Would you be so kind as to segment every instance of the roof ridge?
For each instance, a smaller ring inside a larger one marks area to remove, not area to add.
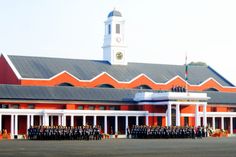
[[[100,60],[86,59],[71,58],[56,57],[50,56],[33,56],[19,55],[8,55],[6,56],[13,57],[20,57],[35,58],[50,59],[58,59],[73,60],[77,60],[92,61],[97,61],[106,62],[108,61]]]
[[[109,61],[101,60],[91,59],[81,58],[83,59],[79,58],[66,58],[62,57],[46,56],[37,56],[21,55],[16,55],[12,54],[14,55],[6,55],[10,57],[12,56],[13,57],[20,57],[35,58],[50,59],[57,59],[72,60],[88,61],[108,62]],[[132,61],[134,62],[130,61],[132,62],[128,62],[128,64],[139,64],[152,65],[156,65],[171,66],[179,66],[181,67],[186,65],[183,64],[173,64],[167,63],[169,64],[161,63],[157,63],[149,62],[151,63],[145,62],[140,62]],[[190,65],[188,66],[203,67],[208,67],[207,65],[205,66],[194,65]]]
[[[211,67],[209,65],[208,68],[209,69],[214,73],[221,78],[226,82],[232,86],[235,87],[235,85],[233,84],[224,77]]]
[[[155,65],[159,65],[172,66],[183,66],[185,65],[176,64],[172,64],[158,63],[154,63],[140,62],[129,62],[127,63],[134,64],[144,64]]]

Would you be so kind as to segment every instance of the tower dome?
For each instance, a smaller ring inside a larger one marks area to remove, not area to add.
[[[114,9],[115,10],[111,11],[108,15],[108,18],[114,16],[122,17],[121,13],[118,11]]]

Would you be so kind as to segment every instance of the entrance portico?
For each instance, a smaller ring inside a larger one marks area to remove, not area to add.
[[[207,112],[206,107],[207,109],[207,100],[210,99],[207,95],[206,93],[190,93],[170,92],[156,93],[148,92],[144,92],[142,93],[137,93],[135,96],[134,100],[138,102],[139,105],[147,104],[156,105],[166,105],[167,109],[165,114],[166,118],[166,125],[168,126],[172,126],[172,108],[175,107],[176,113],[176,126],[180,126],[180,118],[182,115],[180,112],[180,107],[182,106],[186,106],[191,105],[195,106],[195,115],[194,113],[195,119],[195,126],[200,126],[200,118],[199,107],[202,106],[203,108],[203,119],[203,126],[207,126]]]

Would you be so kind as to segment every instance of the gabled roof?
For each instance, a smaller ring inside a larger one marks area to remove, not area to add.
[[[100,103],[98,102],[115,103],[137,103],[133,100],[136,93],[141,92],[159,92],[161,91],[152,90],[130,89],[126,89],[104,88],[88,88],[70,87],[58,86],[54,87],[42,86],[31,86],[9,85],[0,85],[0,100],[30,100],[34,101],[37,100],[41,101],[45,100],[52,101],[82,101],[95,102]],[[211,98],[208,100],[208,104],[219,104],[226,105],[224,104],[232,105],[236,105],[236,93],[208,91],[207,96]]]
[[[90,80],[102,73],[107,73],[113,77],[117,80],[121,82],[128,82],[140,75],[143,74],[150,78],[152,80],[157,83],[165,83],[177,76],[181,76],[184,80],[185,69],[184,65],[172,65],[158,64],[136,63],[128,63],[128,65],[112,65],[105,61],[90,60],[72,59],[57,58],[37,57],[21,56],[9,55],[8,57],[17,70],[21,76],[23,78],[44,79],[48,79],[62,72],[62,71],[66,71],[81,80]],[[218,73],[209,66],[189,66],[188,77],[188,82],[193,85],[198,85],[210,78],[214,79],[223,86],[235,86],[224,78]]]

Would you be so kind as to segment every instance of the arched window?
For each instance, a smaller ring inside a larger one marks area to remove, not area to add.
[[[141,85],[134,88],[138,89],[152,89],[150,86],[146,85]]]
[[[217,89],[213,88],[209,88],[207,89],[203,90],[205,91],[219,91]]]
[[[73,85],[69,83],[65,82],[57,85],[60,86],[68,86],[73,87]]]
[[[102,84],[95,87],[106,88],[113,88],[115,87],[109,84]]]

